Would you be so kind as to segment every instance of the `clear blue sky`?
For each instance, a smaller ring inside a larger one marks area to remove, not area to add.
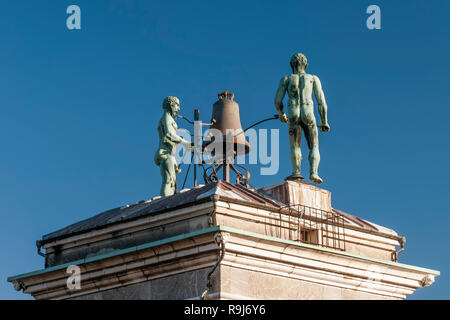
[[[449,1],[213,1],[157,1],[18,0],[1,2],[0,9],[0,206],[0,299],[23,299],[29,296],[15,292],[6,277],[42,268],[44,261],[36,252],[35,241],[45,234],[108,209],[154,196],[159,193],[159,171],[152,161],[157,145],[156,125],[161,113],[161,100],[168,95],[180,96],[183,114],[192,117],[194,108],[200,108],[202,120],[210,120],[211,105],[224,88],[234,92],[239,103],[243,127],[274,114],[273,97],[280,78],[290,72],[289,59],[297,50],[305,53],[309,61],[308,72],[320,76],[328,104],[331,133],[320,133],[321,160],[320,173],[326,182],[322,186],[331,191],[334,207],[393,229],[407,238],[406,249],[400,256],[400,262],[440,270],[442,274],[431,287],[419,290],[410,299],[449,299],[449,178],[449,110],[450,5]],[[274,120],[265,128],[280,128],[281,169],[277,176],[259,176],[257,166],[252,166],[252,185],[262,186],[279,182],[290,173],[287,128]],[[80,5],[82,12],[82,31],[69,31],[66,27],[66,7],[71,4]],[[381,7],[382,30],[369,31],[366,27],[366,9],[372,3]]]

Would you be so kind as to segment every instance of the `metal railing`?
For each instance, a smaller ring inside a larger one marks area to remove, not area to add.
[[[280,235],[284,238],[291,240],[320,246],[345,251],[345,236],[344,219],[336,213],[298,204],[286,206],[281,208],[280,212],[286,214],[280,223]]]

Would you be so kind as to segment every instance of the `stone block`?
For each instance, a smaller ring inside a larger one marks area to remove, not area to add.
[[[316,187],[305,182],[285,181],[284,182],[270,186],[265,187],[259,190],[264,194],[281,202],[287,205],[301,205],[326,211],[332,211],[331,200],[331,192],[327,190]]]

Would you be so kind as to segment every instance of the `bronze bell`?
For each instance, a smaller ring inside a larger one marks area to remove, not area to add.
[[[223,135],[223,152],[225,153],[227,146],[229,151],[231,144],[235,155],[236,156],[245,154],[250,151],[250,146],[245,137],[241,124],[238,103],[234,99],[234,94],[225,90],[224,92],[218,94],[218,100],[213,104],[212,119],[213,125],[210,127],[221,131]],[[214,140],[206,147],[210,148],[214,146]],[[230,130],[230,129],[234,130],[232,134],[227,133],[227,129]]]

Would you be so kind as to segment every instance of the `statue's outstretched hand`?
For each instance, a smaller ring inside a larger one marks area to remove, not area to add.
[[[330,127],[328,123],[324,123],[326,124],[322,124],[320,127],[320,130],[323,132],[328,132],[330,131]]]
[[[285,113],[283,113],[279,115],[279,120],[284,123],[287,123],[288,121],[288,119]]]

